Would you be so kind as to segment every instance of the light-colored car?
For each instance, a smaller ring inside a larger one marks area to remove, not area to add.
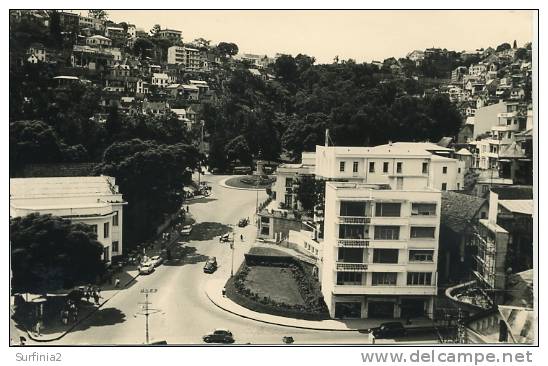
[[[182,236],[183,235],[188,235],[186,236],[190,235],[190,234],[192,230],[192,225],[185,225],[181,231]]]
[[[149,274],[153,272],[155,267],[153,262],[151,261],[146,261],[148,262],[141,263],[141,265],[139,267],[139,274]]]
[[[150,261],[154,264],[154,267],[157,267],[162,264],[164,260],[162,256],[156,255],[158,256],[155,256],[151,257]]]

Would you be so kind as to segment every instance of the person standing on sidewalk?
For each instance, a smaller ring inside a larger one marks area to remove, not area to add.
[[[116,276],[115,283],[115,288],[118,288],[120,285],[120,279],[117,277]]]

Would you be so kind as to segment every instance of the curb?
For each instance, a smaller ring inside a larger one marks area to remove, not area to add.
[[[93,315],[101,308],[110,300],[118,294],[118,293],[124,289],[122,288],[115,293],[109,298],[104,301],[87,315],[87,316],[75,323],[69,328],[58,336],[51,338],[45,339],[35,338],[28,329],[24,328],[29,338],[30,339],[36,342],[45,343],[59,340],[69,333],[79,325],[88,319]],[[136,275],[129,280],[123,285],[124,288],[141,275],[139,274]]]
[[[228,189],[244,190],[251,191],[261,191],[265,190],[265,187],[261,188],[245,188],[237,187],[226,185],[226,181],[232,178],[235,178],[232,176],[228,176],[230,177],[225,178],[218,183],[218,185]]]
[[[309,327],[294,325],[283,324],[265,320],[259,319],[253,317],[240,314],[234,311],[228,309],[220,305],[213,300],[210,296],[207,290],[204,291],[209,300],[216,306],[222,310],[245,319],[247,319],[263,323],[291,328],[311,330],[325,331],[340,332],[360,332],[360,329],[339,329],[323,328]]]

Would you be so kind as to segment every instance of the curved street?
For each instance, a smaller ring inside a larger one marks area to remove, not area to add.
[[[90,318],[80,324],[71,332],[59,340],[48,344],[94,345],[121,344],[145,344],[145,317],[141,315],[144,297],[140,289],[158,289],[148,297],[152,314],[148,317],[150,342],[166,340],[168,344],[203,344],[201,337],[215,328],[223,328],[231,330],[238,344],[280,344],[283,336],[292,335],[297,344],[367,344],[368,336],[357,332],[339,331],[316,331],[272,325],[242,318],[220,309],[207,298],[204,291],[204,284],[213,277],[227,276],[231,269],[231,252],[229,243],[220,243],[217,236],[206,240],[193,240],[183,243],[187,254],[179,261],[172,261],[157,268],[152,274],[138,277],[134,282],[111,298],[105,305]],[[227,176],[205,175],[204,180],[212,186],[212,193],[210,197],[193,200],[187,204],[197,224],[208,222],[235,225],[240,218],[249,216],[252,222],[257,200],[262,203],[267,197],[264,191],[251,191],[225,188],[218,184]],[[244,228],[235,227],[234,272],[243,259],[243,255],[255,240],[255,227],[251,224]],[[203,274],[203,266],[208,256],[216,256],[219,266],[214,274]],[[240,234],[244,234],[244,243],[240,239]]]

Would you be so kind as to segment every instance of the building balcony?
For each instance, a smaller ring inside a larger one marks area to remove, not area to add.
[[[367,264],[363,263],[353,263],[341,262],[337,262],[336,267],[337,272],[366,272],[368,267]]]
[[[407,270],[407,265],[402,263],[385,263],[369,262],[368,267],[368,271],[371,272],[406,272]]]
[[[360,285],[334,285],[332,292],[335,295],[436,295],[437,291],[437,287],[433,285],[427,286],[382,286]]]
[[[371,217],[359,216],[339,216],[338,219],[338,223],[341,224],[367,224],[371,223]]]
[[[368,247],[369,245],[369,238],[364,238],[366,239],[337,239],[337,246],[340,247],[362,248]]]

